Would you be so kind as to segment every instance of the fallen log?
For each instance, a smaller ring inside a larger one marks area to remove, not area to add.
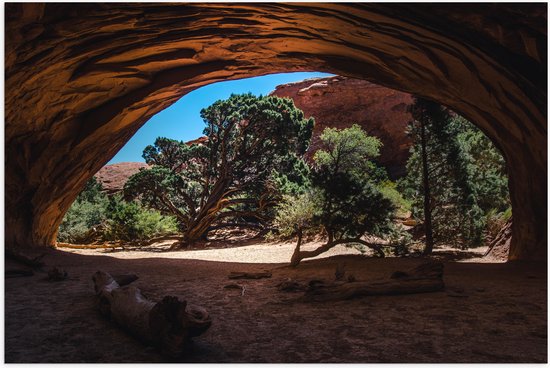
[[[361,296],[390,295],[408,294],[432,292],[440,291],[444,289],[444,283],[442,278],[443,272],[443,264],[439,262],[430,262],[419,266],[407,272],[398,271],[393,273],[390,279],[386,279],[370,281],[343,283],[345,282],[321,283],[317,283],[311,284],[303,297],[303,301],[324,301],[343,300]]]
[[[144,342],[158,347],[163,354],[172,357],[180,356],[191,344],[191,339],[205,332],[211,326],[211,319],[207,311],[203,308],[189,304],[173,296],[165,296],[161,301],[156,303],[146,298],[138,288],[130,285],[121,287],[110,274],[98,270],[93,276],[94,287],[97,297],[99,311]]]
[[[183,237],[182,235],[167,235],[165,236],[157,237],[141,241],[134,242],[134,244],[141,247],[148,246],[149,246],[155,243],[167,241],[172,241],[182,242],[184,238]]]
[[[264,272],[231,272],[228,277],[230,279],[251,279],[270,278],[272,275],[272,273],[268,271],[264,271]]]
[[[139,278],[137,275],[133,274],[121,274],[119,275],[112,275],[113,279],[118,283],[120,287],[128,285],[133,282],[137,280]]]
[[[57,248],[79,249],[83,250],[96,249],[113,249],[120,248],[125,249],[122,243],[110,244],[112,243],[104,243],[100,244],[96,243],[92,244],[79,244],[63,243],[59,243],[59,241],[56,245]]]

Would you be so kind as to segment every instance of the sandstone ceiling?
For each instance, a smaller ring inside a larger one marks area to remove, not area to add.
[[[122,4],[24,4],[6,3],[5,8],[5,136],[6,246],[50,245],[54,242],[58,224],[72,201],[88,179],[103,166],[147,119],[193,89],[212,82],[286,71],[322,71],[368,80],[384,86],[430,98],[450,107],[481,127],[503,152],[508,164],[514,219],[510,258],[515,259],[546,259],[547,107],[547,4],[359,4],[299,3],[237,4],[221,3],[199,4]]]

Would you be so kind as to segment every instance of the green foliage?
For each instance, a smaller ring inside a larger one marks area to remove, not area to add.
[[[101,225],[106,217],[106,210],[108,203],[107,197],[101,192],[102,188],[101,184],[93,177],[87,183],[83,191],[77,197],[67,212],[62,222],[59,227],[57,239],[61,242],[68,242],[73,243],[78,242],[86,236],[90,230]]]
[[[468,179],[475,188],[477,196],[477,203],[485,214],[494,209],[498,212],[505,211],[510,205],[507,176],[504,158],[486,135],[472,124],[462,117],[458,117],[456,122],[460,127],[460,131],[457,137],[458,143],[464,153],[466,162]]]
[[[143,240],[159,236],[177,233],[177,223],[174,217],[161,215],[158,211],[145,209],[138,202],[126,202],[119,197],[110,197],[107,209],[108,213],[105,232],[104,236],[106,240],[123,240],[128,241]]]
[[[418,219],[424,219],[424,195],[422,173],[422,140],[420,119],[424,119],[424,124],[430,193],[429,204],[432,217],[434,243],[452,244],[463,247],[479,245],[482,241],[487,222],[487,213],[493,209],[503,212],[509,204],[507,182],[503,158],[487,137],[464,118],[450,113],[445,109],[431,102],[417,99],[413,108],[414,121],[408,127],[414,143],[407,165],[407,177],[400,181],[398,185],[406,199],[411,201],[413,215]]]
[[[250,94],[232,95],[229,99],[217,101],[206,109],[201,110],[201,115],[206,125],[204,132],[206,136],[202,143],[190,145],[165,138],[158,138],[153,146],[148,146],[144,151],[143,157],[153,168],[149,170],[143,170],[131,177],[125,186],[124,193],[129,198],[139,198],[143,203],[164,213],[176,216],[187,242],[192,242],[204,235],[212,224],[223,219],[265,221],[274,202],[285,193],[302,193],[307,185],[308,168],[300,157],[307,151],[313,127],[313,119],[305,119],[303,112],[295,107],[291,99],[283,99],[273,96],[257,97]]]
[[[296,235],[298,231],[306,231],[315,232],[319,230],[318,224],[313,221],[321,206],[319,196],[312,191],[308,191],[294,196],[284,195],[281,201],[277,204],[274,224],[278,231],[279,236],[286,238]]]
[[[94,202],[84,201],[75,201],[69,209],[59,227],[57,239],[61,242],[78,243],[87,236],[90,230],[101,225],[106,217],[106,209],[108,201],[109,200],[103,199]]]
[[[330,170],[332,174],[341,173],[346,173],[352,175],[364,175],[370,173],[373,169],[373,164],[372,159],[378,157],[382,143],[375,137],[368,136],[359,125],[355,124],[351,127],[346,129],[326,128],[320,137],[321,142],[321,146],[314,156],[314,161],[316,170]]]
[[[397,217],[406,217],[411,210],[412,206],[412,202],[404,198],[397,188],[397,184],[389,180],[385,180],[378,184],[378,189],[382,194],[385,198],[389,199],[397,210]]]
[[[306,192],[311,185],[310,178],[310,169],[303,159],[299,158],[294,154],[285,157],[283,164],[281,164],[279,170],[273,170],[269,179],[270,183],[268,183],[274,191],[283,195],[298,195]]]
[[[389,199],[385,198],[376,185],[370,175],[372,167],[372,160],[378,156],[381,143],[377,138],[368,136],[357,124],[343,130],[328,128],[320,135],[321,146],[314,156],[314,168],[312,174],[312,185],[317,190],[321,207],[314,219],[323,226],[328,234],[336,239],[351,238],[357,238],[367,233],[373,235],[383,236],[388,233],[391,220],[395,208]]]
[[[318,249],[325,250],[337,244],[357,244],[362,242],[361,237],[366,234],[384,237],[393,231],[392,219],[395,208],[391,200],[385,197],[379,189],[375,179],[371,175],[373,166],[371,160],[379,155],[380,142],[376,138],[368,136],[359,126],[355,125],[350,128],[342,130],[327,128],[320,137],[321,146],[314,156],[314,163],[310,175],[311,188],[295,196],[285,196],[277,208],[275,223],[280,233],[284,236],[298,235],[299,239],[305,232],[322,230],[328,235],[328,244]],[[291,262],[296,265],[304,255],[299,250],[300,239]]]
[[[58,242],[80,243],[93,240],[124,240],[129,241],[140,240],[158,236],[172,234],[177,232],[177,224],[173,217],[163,216],[157,211],[147,210],[136,202],[127,203],[117,196],[109,198],[102,192],[101,184],[93,177],[86,185],[66,214],[59,228],[58,235]]]
[[[486,230],[486,237],[489,241],[493,239],[500,231],[511,217],[512,213],[510,207],[504,211],[499,213],[496,209],[492,209],[485,214]]]

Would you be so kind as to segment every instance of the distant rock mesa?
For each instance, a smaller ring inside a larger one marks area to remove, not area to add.
[[[95,174],[95,178],[101,183],[105,192],[110,195],[121,192],[128,178],[136,173],[142,168],[146,168],[150,167],[146,163],[138,162],[123,162],[104,166]]]
[[[277,86],[271,94],[281,97],[288,97],[292,98],[296,106],[305,112],[306,117],[315,117],[315,125],[310,150],[310,154],[319,147],[319,137],[325,128],[332,127],[341,129],[349,127],[355,123],[359,124],[368,134],[378,137],[384,143],[378,161],[387,168],[390,175],[394,179],[405,175],[405,165],[408,158],[411,141],[405,132],[407,124],[411,119],[411,115],[407,112],[407,108],[412,102],[412,95],[380,86],[364,80],[348,78],[340,76],[311,79]]]

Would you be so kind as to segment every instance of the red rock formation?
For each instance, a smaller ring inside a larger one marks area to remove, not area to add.
[[[95,175],[96,179],[102,184],[104,191],[108,194],[114,194],[120,192],[123,188],[128,178],[138,172],[142,168],[150,167],[147,164],[139,162],[124,162],[103,166]]]
[[[496,3],[417,4],[407,3],[138,3],[6,3],[5,11],[5,243],[7,247],[52,245],[64,213],[85,184],[149,118],[191,90],[212,82],[290,71],[322,71],[371,81],[384,86],[430,98],[458,112],[479,126],[501,149],[507,161],[514,217],[510,259],[547,259],[547,7],[546,3],[530,4]]]
[[[199,144],[200,145],[205,143],[208,139],[206,136],[202,136],[200,137],[190,141],[186,142],[187,145]]]
[[[509,258],[510,246],[512,239],[512,225],[513,221],[511,217],[503,227],[489,244],[488,249],[484,256],[490,259],[501,261],[505,261]]]
[[[346,128],[357,122],[368,133],[381,139],[383,145],[379,159],[380,163],[386,167],[391,177],[395,178],[405,174],[405,166],[411,144],[411,140],[406,136],[405,131],[406,126],[411,117],[406,108],[412,103],[412,95],[386,88],[364,80],[336,76],[334,77],[312,79],[278,86],[271,94],[281,97],[288,97],[292,98],[296,106],[305,112],[306,117],[315,117],[315,125],[310,152],[315,151],[319,143],[318,137],[326,127]]]

